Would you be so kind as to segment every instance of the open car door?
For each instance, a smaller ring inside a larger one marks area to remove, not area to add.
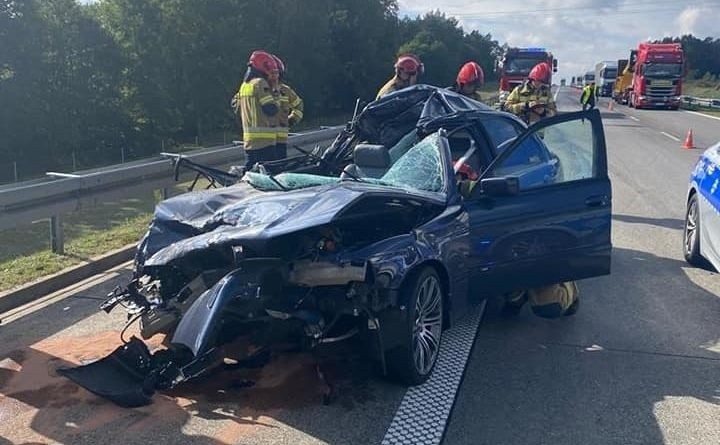
[[[602,275],[610,274],[611,240],[611,184],[608,176],[605,138],[599,110],[588,112],[574,112],[546,119],[531,126],[503,151],[486,170],[465,201],[470,223],[470,258],[473,288],[484,295],[495,295],[499,293]]]

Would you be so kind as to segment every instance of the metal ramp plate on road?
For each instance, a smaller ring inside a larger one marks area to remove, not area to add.
[[[467,363],[487,301],[483,301],[453,327],[444,333],[437,363],[431,376],[424,384],[409,388],[402,401],[382,441],[382,445],[410,444],[417,445],[435,445],[441,443],[466,367]]]

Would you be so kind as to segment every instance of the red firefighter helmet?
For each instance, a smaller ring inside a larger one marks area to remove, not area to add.
[[[401,54],[398,58],[394,66],[396,70],[401,71],[407,73],[411,75],[419,75],[423,74],[424,70],[424,66],[418,57],[412,54]]]
[[[253,52],[250,57],[248,62],[248,66],[250,66],[254,69],[268,75],[274,70],[279,70],[278,65],[276,61],[271,54],[267,53],[268,52],[258,50]]]
[[[285,73],[285,66],[282,60],[277,56],[273,54],[272,56],[275,61],[278,68],[280,77],[283,77]]]
[[[471,61],[464,64],[461,68],[458,74],[456,81],[458,85],[471,84],[484,85],[484,74],[483,70],[481,66],[475,62]]]
[[[545,62],[541,62],[534,66],[530,72],[528,76],[529,79],[539,81],[547,84],[549,82],[551,70],[550,66]]]

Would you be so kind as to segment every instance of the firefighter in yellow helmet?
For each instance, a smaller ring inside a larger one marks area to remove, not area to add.
[[[240,114],[242,121],[244,148],[246,156],[246,168],[250,168],[258,162],[277,160],[277,115],[280,109],[279,102],[273,95],[272,89],[268,81],[273,72],[277,73],[278,67],[276,62],[272,55],[264,51],[254,51],[250,57],[247,70],[240,88],[233,99],[232,105],[236,113]]]
[[[543,62],[536,65],[530,72],[527,80],[522,84],[514,88],[506,100],[504,105],[504,109],[516,115],[530,125],[546,117],[557,115],[557,109],[551,93],[549,82],[551,71],[549,64]]]
[[[395,74],[380,90],[377,95],[376,100],[387,94],[416,84],[419,76],[423,74],[424,70],[424,66],[418,57],[412,54],[401,54],[398,58],[394,66],[395,70]]]
[[[275,55],[272,55],[278,66],[278,71],[271,73],[269,80],[275,97],[279,102],[280,110],[277,116],[277,126],[276,159],[283,159],[287,157],[287,145],[289,129],[301,121],[303,117],[304,105],[303,101],[297,93],[289,86],[283,82],[285,73],[285,66],[281,59]]]

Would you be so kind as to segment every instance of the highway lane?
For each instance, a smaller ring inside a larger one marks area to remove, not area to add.
[[[687,178],[700,150],[681,150],[680,144],[659,132],[678,133],[687,124],[679,116],[694,126],[697,146],[720,138],[713,120],[685,113],[628,109],[628,114],[640,113],[638,122],[626,116],[624,106],[604,115],[614,196],[613,275],[581,282],[582,306],[576,317],[555,321],[541,320],[526,310],[516,319],[501,319],[497,300],[487,310],[444,441],[448,444],[505,443],[591,444],[636,443],[720,443],[720,382],[720,285],[716,274],[688,267],[681,259],[681,233]],[[406,391],[379,379],[373,370],[355,358],[321,360],[338,388],[338,399],[326,407],[319,396],[324,388],[315,371],[316,358],[304,355],[278,356],[263,370],[224,372],[210,380],[157,396],[152,406],[129,410],[115,407],[57,376],[55,369],[62,365],[92,361],[117,347],[123,319],[121,312],[108,315],[97,312],[98,299],[129,276],[127,265],[62,293],[46,297],[46,304],[12,317],[4,316],[0,331],[0,443],[83,443],[153,444],[380,443]],[[563,110],[577,109],[577,92],[563,87],[557,99]],[[664,126],[656,115],[672,117]],[[243,387],[249,380],[256,383],[251,389]]]
[[[580,281],[581,307],[577,315],[561,320],[544,320],[532,315],[527,307],[517,318],[501,318],[497,300],[490,304],[483,321],[445,439],[446,444],[720,444],[720,277],[714,272],[689,267],[682,259],[682,234],[687,179],[701,150],[686,150],[659,131],[676,132],[692,124],[698,146],[720,139],[720,125],[710,119],[682,112],[625,109],[617,106],[614,112],[603,112],[613,190],[613,270],[610,276]],[[557,98],[561,110],[576,109],[579,92],[564,87]]]

